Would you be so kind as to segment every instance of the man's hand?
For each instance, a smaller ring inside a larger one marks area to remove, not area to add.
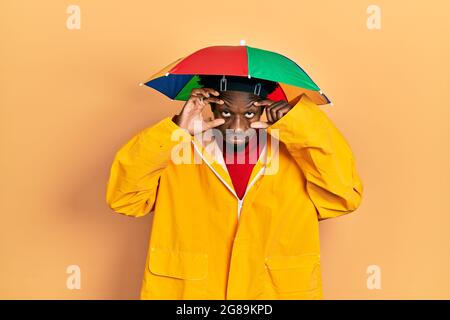
[[[251,123],[251,127],[256,129],[259,128],[267,128],[272,124],[279,120],[293,108],[289,103],[283,100],[275,102],[269,99],[265,99],[258,101],[254,102],[254,105],[262,107],[262,106],[266,106],[265,111],[266,111],[266,115],[268,122],[258,121]]]
[[[220,94],[216,90],[209,88],[197,88],[192,90],[190,98],[186,102],[179,114],[173,117],[173,120],[177,125],[186,130],[192,135],[194,134],[194,124],[197,120],[201,125],[201,132],[205,131],[223,124],[226,121],[223,119],[217,119],[206,121],[203,118],[202,112],[205,106],[210,107],[210,102],[218,103],[219,104],[224,104],[223,100],[210,96],[212,95],[217,96]]]

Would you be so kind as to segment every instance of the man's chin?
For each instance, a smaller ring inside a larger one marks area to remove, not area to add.
[[[247,141],[246,139],[238,140],[234,140],[234,139],[232,140],[225,140],[225,142],[229,145],[231,145],[237,148],[242,147],[244,147],[246,145]]]

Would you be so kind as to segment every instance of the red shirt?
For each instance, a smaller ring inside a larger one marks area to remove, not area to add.
[[[238,151],[234,150],[233,155],[233,159],[228,159],[225,154],[227,152],[223,152],[226,166],[234,187],[234,189],[239,199],[242,199],[245,193],[253,168],[257,161],[259,157],[262,147],[259,142],[258,135],[258,131],[256,135],[252,136],[247,144],[244,149]]]

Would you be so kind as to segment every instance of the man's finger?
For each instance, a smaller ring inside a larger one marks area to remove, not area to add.
[[[269,111],[272,119],[272,122],[276,122],[278,119],[278,117],[277,112],[279,108],[284,106],[284,101],[280,101],[276,103],[269,107]]]
[[[203,87],[205,88],[200,88],[200,90],[202,90],[204,92],[208,93],[208,97],[210,93],[211,94],[215,96],[218,96],[219,94],[219,92],[211,88],[209,88]]]
[[[196,88],[191,90],[191,95],[198,96],[202,96],[209,97],[210,95],[211,94],[217,96],[219,95],[219,92],[211,88]]]
[[[200,104],[202,108],[206,106],[206,105],[211,103],[212,102],[218,104],[223,104],[224,102],[223,100],[218,98],[212,97],[205,98],[204,96],[199,96],[195,97]]]
[[[285,105],[278,108],[277,107],[276,113],[277,117],[277,121],[279,120],[291,109],[289,105]]]
[[[269,99],[265,99],[254,102],[255,107],[256,106],[260,106],[261,107],[266,106],[265,110],[266,112],[266,116],[269,122],[273,122],[273,120],[271,115],[269,111],[271,105],[275,103],[273,100]]]
[[[211,88],[206,88],[210,91],[209,92],[216,96],[219,96],[220,94],[218,91]]]
[[[284,101],[279,101],[277,102],[271,106],[270,107],[271,110],[273,111],[277,111],[281,108],[284,108],[286,106],[286,102]]]
[[[199,104],[202,110],[204,108],[206,104],[205,104],[204,100],[204,96],[196,96],[195,98],[196,100]]]
[[[201,97],[201,96],[205,97],[209,97],[209,93],[208,92],[203,89],[205,88],[196,88],[191,91],[191,96],[197,97]]]
[[[266,107],[265,110],[267,120],[271,123],[273,123],[274,122],[272,118],[272,116],[270,112],[270,107]]]
[[[219,104],[223,104],[225,102],[221,99],[213,97],[210,97],[203,100],[206,104],[206,102],[209,103],[211,102]]]
[[[259,106],[268,106],[274,103],[274,101],[269,99],[264,99],[262,100],[261,100],[254,102],[254,105]]]
[[[266,122],[262,121],[255,121],[250,124],[250,127],[256,129],[263,129],[268,128],[270,124]]]
[[[205,123],[205,125],[203,129],[202,127],[203,131],[222,125],[226,121],[223,119],[215,119],[213,120]]]

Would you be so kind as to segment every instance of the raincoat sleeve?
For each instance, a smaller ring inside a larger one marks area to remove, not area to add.
[[[278,139],[282,141],[305,175],[307,192],[315,206],[319,220],[337,217],[351,212],[357,209],[361,202],[363,190],[362,182],[356,170],[355,159],[348,143],[332,122],[320,108],[304,94],[296,105],[285,115],[279,120],[268,128],[268,132],[273,134],[273,130],[277,128]]]
[[[129,216],[139,217],[147,214],[152,210],[155,202],[160,177],[163,171],[167,166],[171,158],[172,147],[181,142],[190,142],[192,136],[186,131],[174,123],[169,116],[151,127],[142,130],[138,133],[122,146],[115,156],[110,170],[110,174],[106,189],[106,202],[113,211]],[[176,135],[172,137],[172,133],[176,130],[178,130]]]

